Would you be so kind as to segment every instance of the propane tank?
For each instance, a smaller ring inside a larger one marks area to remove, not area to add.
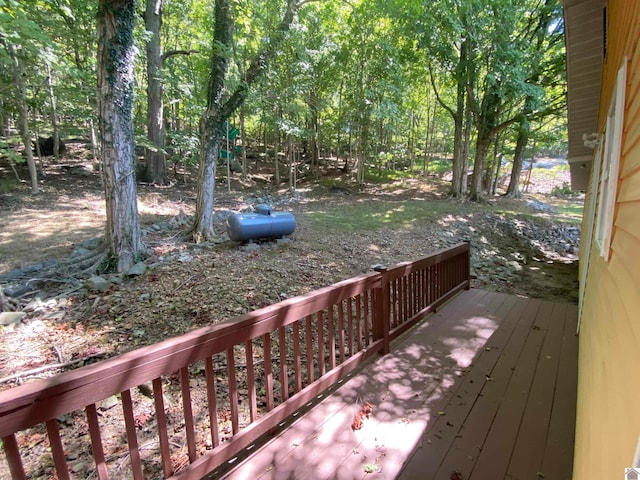
[[[290,212],[273,212],[270,205],[264,204],[259,204],[254,207],[255,213],[232,214],[227,220],[227,231],[230,239],[236,242],[245,242],[253,240],[276,238],[280,238],[291,234],[295,231],[296,225],[295,217]]]

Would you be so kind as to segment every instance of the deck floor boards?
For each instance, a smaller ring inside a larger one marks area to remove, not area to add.
[[[224,476],[228,480],[250,479],[425,479],[450,480],[455,471],[464,479],[539,479],[538,473],[558,480],[571,479],[577,374],[577,338],[574,334],[577,312],[574,305],[558,304],[480,290],[471,290],[462,293],[394,344],[390,354],[378,358],[350,376],[306,413]],[[373,404],[374,412],[360,430],[351,430],[352,420],[365,400]],[[365,465],[376,465],[377,472],[365,474]]]

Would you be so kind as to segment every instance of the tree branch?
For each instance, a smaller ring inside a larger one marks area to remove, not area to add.
[[[166,51],[163,55],[162,53],[161,59],[163,62],[168,58],[172,56],[181,55],[190,55],[200,53],[200,51],[198,50],[169,50],[171,51]]]
[[[444,102],[441,98],[438,91],[433,74],[431,65],[430,63],[428,67],[429,73],[430,81],[435,95],[438,102],[445,110],[447,110],[454,119],[456,118],[456,114],[453,109]]]

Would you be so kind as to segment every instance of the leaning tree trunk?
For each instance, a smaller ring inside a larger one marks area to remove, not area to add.
[[[147,137],[152,147],[145,150],[146,169],[146,179],[156,185],[164,185],[166,181],[166,167],[164,149],[163,98],[162,69],[162,60],[160,40],[160,33],[162,21],[163,0],[147,0],[144,18],[146,29],[151,34],[146,46],[147,58]]]
[[[39,191],[37,171],[32,149],[31,133],[29,129],[28,118],[28,110],[26,98],[26,87],[24,81],[24,75],[22,63],[17,54],[13,45],[6,43],[14,68],[13,72],[14,76],[14,80],[18,94],[19,130],[23,143],[29,171],[30,175],[32,193],[36,195]]]
[[[201,213],[196,215],[193,230],[194,242],[200,243],[214,236],[213,223],[214,190],[217,161],[220,149],[220,139],[224,134],[224,121],[209,111],[202,117],[200,125],[200,160],[197,184],[196,211]]]
[[[99,124],[102,144],[101,157],[103,168],[107,219],[106,232],[106,242],[109,254],[117,263],[117,271],[126,272],[144,252],[138,216],[136,197],[133,119],[132,111],[135,49],[133,35],[134,20],[136,13],[134,8],[135,0],[100,0],[98,8],[98,47],[97,60]]]

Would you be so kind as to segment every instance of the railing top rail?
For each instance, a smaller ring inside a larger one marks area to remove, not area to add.
[[[470,247],[469,242],[462,242],[448,248],[442,249],[416,261],[410,262],[403,262],[388,268],[385,272],[389,280],[393,280],[442,262],[448,259],[469,251]]]
[[[0,392],[0,438],[33,425],[81,408],[133,387],[191,364],[289,324],[307,316],[379,285],[380,275],[376,272],[361,275],[303,295],[297,296],[209,327],[204,327],[175,338],[131,351],[116,357],[53,377]],[[21,410],[21,415],[14,415]]]

